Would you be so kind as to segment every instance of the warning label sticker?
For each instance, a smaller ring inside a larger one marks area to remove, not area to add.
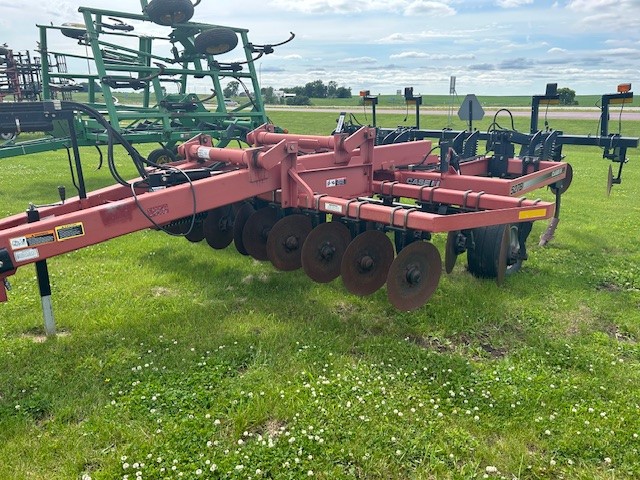
[[[79,237],[84,236],[85,234],[83,223],[79,222],[79,223],[72,224],[60,226],[55,228],[56,238],[57,236],[58,241],[63,241],[68,240]]]
[[[201,147],[198,148],[197,153],[198,158],[203,159],[209,159],[209,153],[211,149],[210,148],[201,146]]]
[[[342,214],[343,213],[343,209],[341,205],[330,203],[326,203],[325,206],[326,210],[330,212]]]
[[[38,249],[34,248],[30,248],[28,249],[22,250],[14,252],[14,257],[16,262],[22,262],[31,260],[39,258],[39,253]]]
[[[12,249],[16,250],[55,242],[56,240],[55,236],[54,231],[48,231],[31,234],[21,237],[10,239],[10,242]]]

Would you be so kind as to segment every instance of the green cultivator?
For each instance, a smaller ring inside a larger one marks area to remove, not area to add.
[[[131,143],[158,143],[162,147],[152,153],[153,161],[173,161],[177,145],[199,133],[210,134],[215,140],[216,146],[223,147],[233,140],[244,141],[246,133],[267,121],[254,64],[255,60],[274,51],[275,45],[257,45],[249,42],[247,29],[190,22],[195,6],[188,0],[140,0],[141,12],[136,14],[80,7],[84,22],[56,26],[39,24],[40,39],[39,46],[42,62],[42,91],[45,100],[69,100],[72,92],[86,92],[88,105],[106,115],[111,125]],[[43,138],[19,143],[20,125],[15,125],[15,130],[16,138],[0,145],[0,158],[71,147],[70,136],[76,136],[79,146],[98,146],[108,144],[108,132],[92,119],[79,115],[70,130],[66,122],[53,122],[54,128]],[[223,82],[230,79],[237,81],[244,90],[244,101],[231,107],[224,101]],[[71,48],[76,43],[84,49],[84,54],[49,50],[49,43],[54,35],[67,37]],[[167,34],[160,36],[148,35],[149,21],[167,28]],[[207,91],[205,95],[195,93],[196,85],[200,91]],[[225,54],[236,55],[227,62]]]

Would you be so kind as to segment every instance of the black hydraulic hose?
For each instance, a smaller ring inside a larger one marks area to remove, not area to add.
[[[116,166],[113,162],[113,139],[123,146],[133,161],[138,173],[141,177],[146,178],[147,174],[144,167],[146,161],[124,136],[113,127],[102,114],[95,109],[87,105],[75,102],[63,101],[62,106],[85,113],[98,122],[109,134],[109,150],[108,155],[110,166]],[[120,184],[119,175],[114,177]],[[125,180],[124,185],[130,185]]]

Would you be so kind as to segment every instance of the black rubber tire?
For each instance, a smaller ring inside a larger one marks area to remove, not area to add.
[[[66,23],[62,25],[61,32],[66,37],[79,40],[85,37],[87,33],[85,25],[80,23]]]
[[[9,141],[14,139],[17,137],[17,133],[1,133],[0,135],[0,139],[3,141]]]
[[[218,27],[203,31],[194,39],[194,46],[197,53],[211,55],[220,55],[232,51],[238,44],[238,38],[236,34],[232,29],[222,27]]]
[[[162,148],[158,148],[150,152],[147,158],[148,161],[156,164],[161,165],[177,161],[176,160],[176,155],[170,150]]]
[[[186,23],[193,17],[194,11],[194,7],[190,0],[152,0],[146,7],[145,12],[152,22],[164,26],[172,26],[175,24]]]
[[[478,278],[496,278],[499,276],[500,252],[505,228],[512,228],[512,225],[493,225],[495,226],[481,227],[472,230],[473,240],[467,250],[468,271]],[[507,265],[505,274],[509,275],[514,273],[520,269],[523,260],[519,259],[510,265]]]

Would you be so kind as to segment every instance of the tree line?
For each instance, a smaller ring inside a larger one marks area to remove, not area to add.
[[[326,85],[321,79],[306,83],[304,86],[287,87],[280,89],[283,93],[294,95],[286,98],[286,103],[293,105],[311,105],[310,98],[352,98],[352,93],[351,88],[338,85],[336,81],[329,81]],[[260,89],[265,103],[280,103],[283,99],[276,94],[276,90],[272,87],[264,87]],[[231,98],[238,95],[240,84],[236,81],[231,81],[223,90],[225,98]]]

